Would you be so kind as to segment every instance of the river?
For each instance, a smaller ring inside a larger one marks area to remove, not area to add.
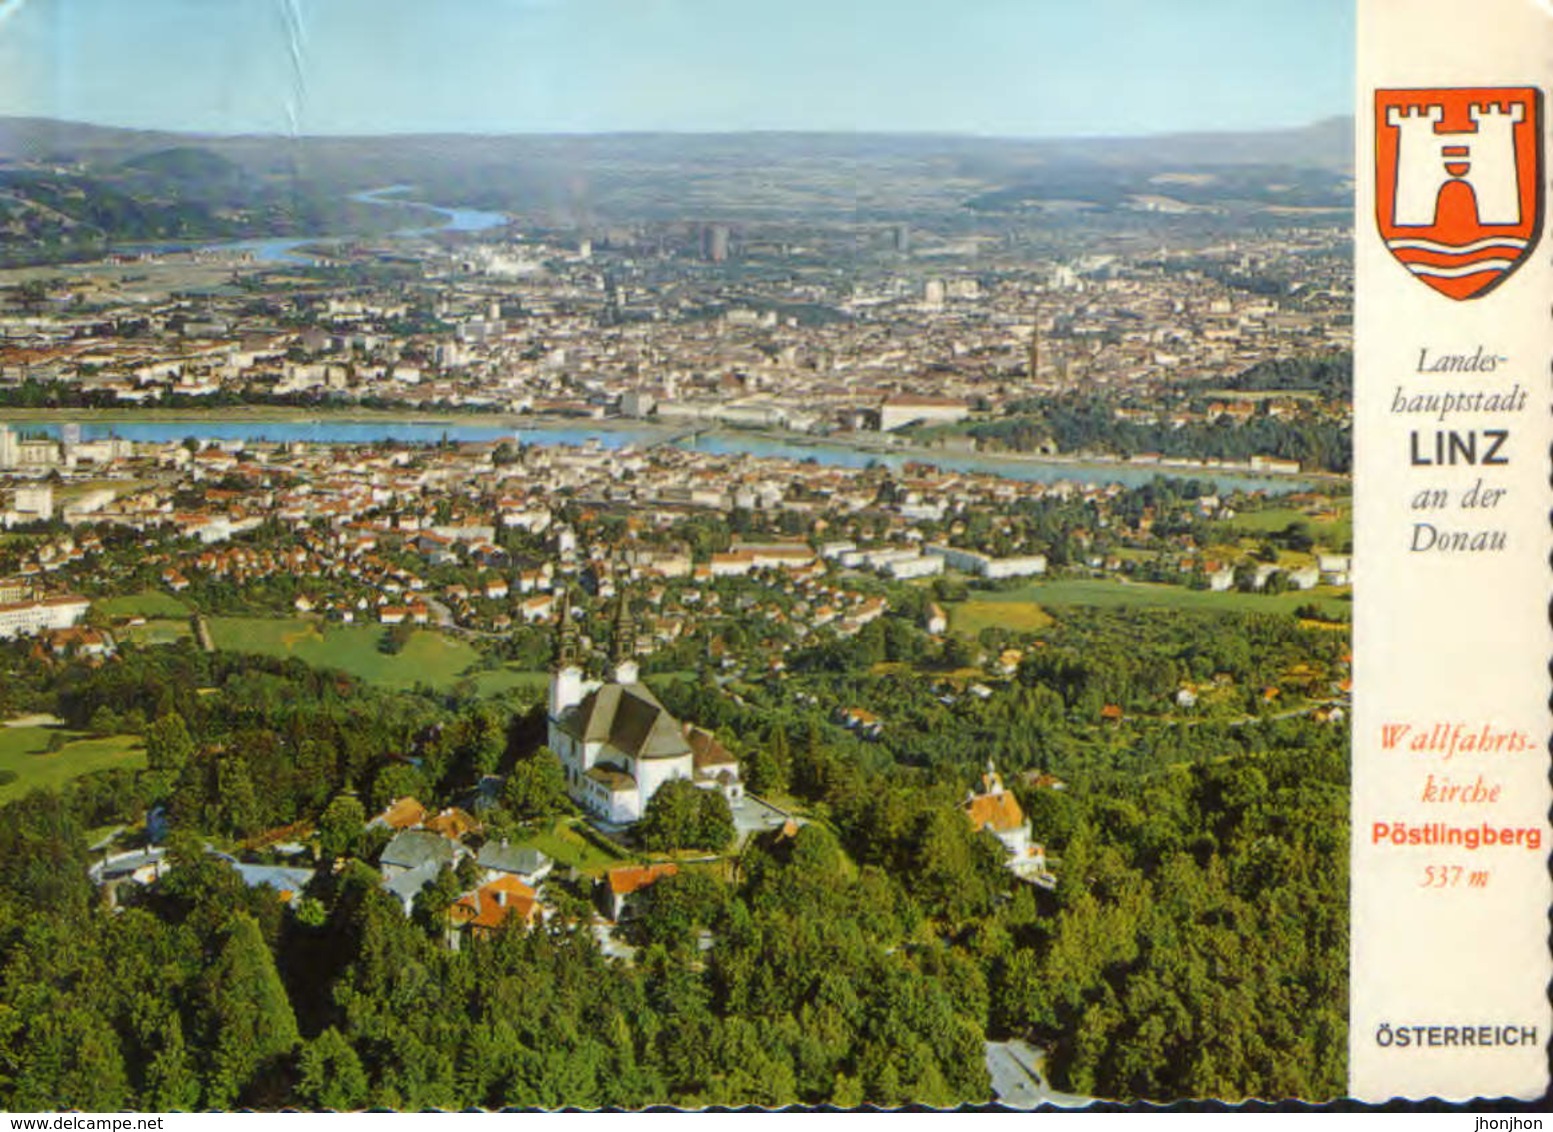
[[[1063,482],[1139,486],[1161,475],[1214,482],[1219,490],[1263,491],[1273,495],[1310,488],[1312,481],[1297,477],[1262,477],[1216,470],[1061,461],[942,452],[881,452],[833,442],[759,432],[716,430],[685,438],[681,428],[647,424],[599,428],[581,424],[518,426],[445,420],[235,420],[210,416],[180,420],[83,422],[80,435],[87,440],[113,436],[144,443],[175,443],[189,437],[220,442],[293,443],[356,445],[382,443],[425,445],[442,442],[491,442],[505,439],[546,446],[596,445],[611,450],[671,443],[708,454],[776,458],[858,469],[878,464],[897,470],[912,462],[936,466],[944,470],[996,475],[1012,480],[1047,483]],[[23,431],[59,436],[59,424],[28,421],[13,423]]]
[[[450,208],[412,200],[385,199],[409,191],[409,185],[394,185],[352,193],[348,199],[361,203],[394,206],[424,211],[442,218],[440,223],[406,227],[376,236],[340,236],[264,237],[208,244],[157,244],[155,251],[246,252],[258,263],[314,263],[316,258],[300,250],[307,247],[325,247],[356,239],[379,239],[412,238],[443,232],[476,232],[502,226],[510,219],[505,213],[462,208]]]

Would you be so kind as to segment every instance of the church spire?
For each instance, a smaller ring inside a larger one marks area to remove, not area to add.
[[[555,657],[550,680],[549,697],[549,714],[551,721],[550,740],[553,745],[559,741],[555,727],[565,714],[580,703],[584,694],[583,676],[576,624],[572,616],[570,588],[563,585],[560,593],[558,618],[555,636]]]
[[[635,683],[638,676],[636,657],[638,640],[635,620],[631,613],[628,589],[623,584],[619,591],[614,623],[611,656],[617,683]]]
[[[563,587],[560,600],[555,649],[555,665],[557,670],[579,667],[578,631],[572,615],[570,587]]]

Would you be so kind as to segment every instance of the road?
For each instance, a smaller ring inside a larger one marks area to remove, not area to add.
[[[985,1061],[992,1083],[994,1100],[998,1103],[1012,1109],[1029,1110],[1045,1105],[1067,1109],[1087,1107],[1092,1102],[1091,1098],[1061,1093],[1052,1089],[1046,1079],[1043,1070],[1045,1052],[1025,1042],[1024,1041],[985,1042]]]
[[[449,607],[440,600],[427,596],[423,596],[422,600],[434,619],[438,627],[447,630],[455,629],[456,625],[453,614]]]

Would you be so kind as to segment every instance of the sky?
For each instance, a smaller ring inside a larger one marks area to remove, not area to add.
[[[907,132],[1015,137],[1125,136],[1165,132],[1298,126],[1353,110],[1353,0],[404,0],[0,0],[0,115],[44,116],[108,125],[221,133],[341,134],[791,130]]]

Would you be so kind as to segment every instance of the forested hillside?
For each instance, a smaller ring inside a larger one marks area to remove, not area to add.
[[[655,681],[675,712],[720,731],[766,795],[788,798],[809,820],[795,835],[756,838],[728,866],[687,870],[661,883],[633,930],[635,962],[606,958],[586,925],[588,883],[554,878],[559,915],[532,933],[517,928],[449,950],[433,917],[403,914],[368,863],[381,843],[359,816],[402,792],[455,801],[487,772],[511,776],[540,758],[535,714],[422,693],[391,695],[300,665],[170,647],[128,651],[112,665],[37,665],[13,647],[0,709],[56,711],[73,726],[144,731],[151,768],[108,772],[10,803],[0,818],[0,1104],[7,1108],[392,1107],[966,1103],[990,1099],[982,1042],[1020,1036],[1047,1047],[1056,1087],[1107,1097],[1337,1096],[1345,1079],[1347,767],[1345,730],[1301,714],[1235,713],[1174,722],[1138,711],[1175,679],[1224,671],[1250,683],[1297,657],[1343,649],[1341,636],[1284,619],[1089,611],[1069,618],[985,703],[941,704],[928,686],[861,669],[721,690],[696,680]],[[138,819],[157,804],[171,817],[171,870],[108,912],[87,877],[89,828]],[[974,832],[957,806],[991,757],[1010,777],[1059,878],[1051,893],[1013,880],[991,835]],[[338,861],[288,905],[203,849],[297,820],[319,825],[319,852]],[[831,704],[856,701],[887,710],[892,724],[871,741],[835,725]],[[337,844],[326,811],[342,795],[363,800]],[[1099,704],[1134,705],[1113,724],[1096,718]],[[522,819],[487,809],[490,829]]]

